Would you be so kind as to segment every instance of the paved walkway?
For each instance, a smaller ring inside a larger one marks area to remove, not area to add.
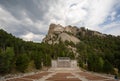
[[[11,79],[7,79],[4,81],[115,81],[113,77],[108,77],[98,74],[88,72],[84,72],[80,70],[79,69],[79,68],[74,69],[70,68],[52,68],[47,71],[45,71],[38,73],[30,75],[23,76],[19,77],[9,78]]]

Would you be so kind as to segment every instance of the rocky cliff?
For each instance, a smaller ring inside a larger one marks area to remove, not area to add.
[[[47,35],[46,36],[43,40],[43,42],[47,42],[49,44],[53,44],[61,42],[59,41],[66,42],[64,41],[74,42],[72,43],[76,44],[80,42],[80,36],[84,37],[85,36],[94,36],[92,35],[97,36],[106,36],[103,34],[99,33],[99,32],[86,29],[83,27],[77,28],[79,27],[73,26],[69,26],[63,27],[62,25],[58,24],[50,24],[49,30]]]

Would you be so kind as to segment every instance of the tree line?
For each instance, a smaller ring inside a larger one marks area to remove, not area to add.
[[[113,73],[114,68],[118,68],[120,72],[120,38],[119,36],[117,37],[110,35],[105,36],[107,37],[93,36],[84,36],[78,35],[78,37],[81,41],[80,43],[76,44],[76,45],[72,42],[65,41],[64,44],[61,40],[59,44],[54,44],[50,45],[46,43],[35,43],[31,41],[23,41],[22,39],[18,38],[17,38],[11,34],[9,34],[5,31],[1,29],[0,32],[0,74],[7,73],[11,73],[13,70],[21,72],[26,72],[26,69],[32,66],[33,68],[33,65],[35,69],[40,69],[43,67],[50,67],[51,65],[51,59],[57,59],[57,57],[69,57],[72,59],[77,59],[78,61],[79,66],[85,69],[92,71],[98,72]],[[77,52],[78,54],[77,58],[76,58],[74,53],[67,48],[68,45],[77,48]],[[34,64],[31,64],[32,63]]]
[[[91,71],[100,72],[110,73],[114,73],[114,68],[117,68],[119,71],[120,73],[120,38],[118,35],[117,37],[110,35],[106,35],[105,37],[95,36],[80,36],[80,38],[82,42],[76,45],[76,46],[78,50],[77,51],[79,52],[78,63],[79,61],[79,66]]]
[[[0,74],[7,73],[9,73],[13,71],[14,70],[21,72],[26,72],[26,69],[29,68],[30,65],[33,61],[33,63],[32,67],[34,64],[36,70],[37,69],[41,69],[43,67],[50,67],[51,65],[51,59],[57,59],[57,57],[67,56],[71,56],[69,57],[74,58],[73,55],[73,53],[68,50],[65,46],[65,44],[61,42],[60,44],[50,45],[46,43],[35,43],[31,41],[23,41],[22,39],[18,38],[17,38],[11,34],[9,34],[5,31],[1,29],[0,32]]]

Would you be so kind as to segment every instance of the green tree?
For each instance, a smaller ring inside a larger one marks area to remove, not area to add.
[[[98,72],[102,71],[103,66],[103,62],[104,62],[102,58],[93,53],[94,54],[89,54],[88,59],[88,69],[94,71]]]
[[[47,55],[46,57],[47,65],[45,66],[49,66],[47,67],[51,66],[51,59],[50,55]]]
[[[36,69],[40,69],[41,67],[41,52],[38,53],[37,51],[34,55],[34,62]]]
[[[83,68],[85,67],[83,67],[84,63],[83,62],[79,57],[78,62],[79,66]]]
[[[99,57],[98,62],[98,67],[97,65],[98,69],[97,67],[98,71],[98,72],[102,72],[103,70],[104,61],[102,57]]]
[[[48,67],[51,66],[51,58],[49,54],[44,54],[43,61],[43,65]]]
[[[26,68],[27,69],[29,62],[29,56],[28,58],[27,54],[21,54],[21,55],[17,57],[16,64],[16,69],[21,72],[25,72]]]
[[[0,55],[0,73],[6,73],[10,72],[12,68],[14,63],[13,59],[14,57],[14,53],[13,48],[7,47],[6,50],[1,52]]]
[[[107,60],[105,60],[103,68],[103,71],[107,73],[111,73],[113,71],[113,67],[111,63]]]

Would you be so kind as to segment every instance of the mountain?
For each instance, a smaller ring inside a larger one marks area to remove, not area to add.
[[[120,70],[120,36],[116,36],[104,34],[100,33],[100,32],[87,29],[85,27],[81,27],[79,28],[75,26],[69,26],[63,27],[63,26],[59,24],[55,24],[51,23],[49,29],[48,34],[46,36],[43,40],[42,42],[51,45],[55,46],[56,44],[60,45],[59,47],[55,48],[56,49],[61,49],[62,47],[61,45],[64,45],[68,50],[68,52],[62,53],[62,52],[62,50],[58,52],[57,53],[61,52],[59,55],[68,56],[68,57],[71,56],[69,52],[72,52],[75,59],[79,60],[78,61],[79,66],[88,70],[99,72],[104,72],[109,73],[113,72],[113,69],[116,68]],[[64,52],[64,49],[63,50]]]
[[[105,37],[106,35],[99,32],[86,29],[83,27],[79,28],[75,26],[69,26],[71,25],[64,27],[62,25],[58,24],[52,24],[54,23],[50,24],[49,30],[47,35],[46,36],[43,40],[43,42],[47,42],[48,44],[52,44],[59,43],[59,41],[65,42],[66,41],[73,42],[75,44],[79,43],[81,41],[80,38],[80,37],[89,36],[94,36]]]
[[[24,72],[31,67],[30,71],[34,69],[34,68],[38,69],[42,69],[41,64],[46,67],[50,67],[51,65],[51,61],[52,59],[56,59],[59,57],[69,57],[72,59],[76,59],[78,63],[79,67],[81,67],[87,70],[98,72],[102,72],[115,74],[114,73],[114,68],[118,69],[120,74],[120,36],[116,36],[103,34],[99,32],[91,30],[85,29],[84,27],[78,28],[74,26],[68,26],[64,27],[58,24],[59,25],[54,24],[50,24],[49,30],[48,33],[45,38],[44,38],[42,43],[35,43],[31,41],[23,41],[22,39],[18,38],[17,38],[11,34],[9,34],[5,31],[1,29],[0,30],[0,74],[7,73],[9,73],[15,70],[17,71]]]

